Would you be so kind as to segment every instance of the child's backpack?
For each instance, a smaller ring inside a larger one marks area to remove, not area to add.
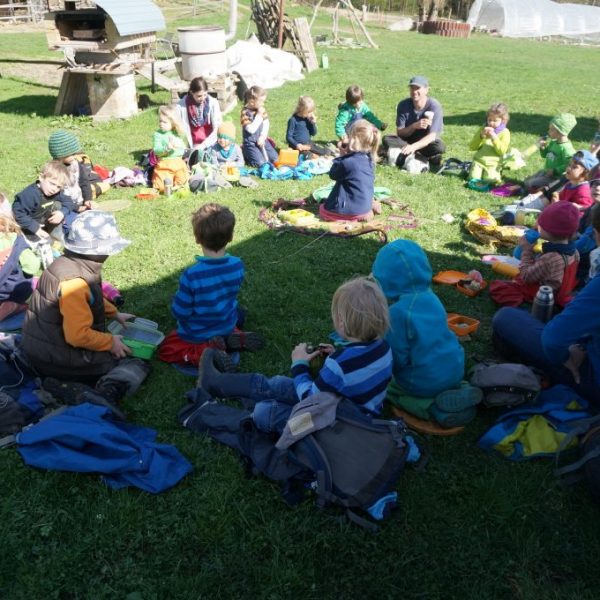
[[[215,402],[197,403],[186,407],[178,414],[183,426],[198,432],[202,431],[239,451],[248,471],[252,475],[260,474],[280,482],[284,499],[291,505],[299,503],[307,489],[313,490],[317,497],[317,506],[338,505],[345,507],[347,518],[373,532],[378,528],[369,518],[384,520],[397,503],[396,485],[407,461],[416,462],[420,456],[419,450],[403,421],[376,419],[362,413],[358,407],[348,400],[342,399],[338,405],[336,419],[333,425],[308,434],[283,452],[275,448],[276,436],[257,431],[249,412]]]
[[[483,393],[483,404],[488,407],[515,406],[527,402],[531,403],[536,399],[541,389],[540,379],[532,369],[526,365],[515,363],[494,363],[490,361],[485,361],[476,365],[471,371],[470,384],[480,388]]]

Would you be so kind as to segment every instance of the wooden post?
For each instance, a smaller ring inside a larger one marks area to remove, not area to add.
[[[350,0],[339,0],[340,3],[345,6],[350,10],[351,14],[351,18],[354,18],[357,23],[370,44],[373,48],[377,49],[378,47],[372,39],[365,27],[358,17],[357,12],[353,6]]]
[[[278,48],[281,49],[283,45],[283,34],[284,22],[283,24],[284,16],[284,6],[285,0],[279,0],[279,10],[278,33]]]
[[[318,0],[317,4],[315,5],[311,19],[309,24],[309,28],[311,29],[316,18],[318,10],[322,4],[323,0]]]

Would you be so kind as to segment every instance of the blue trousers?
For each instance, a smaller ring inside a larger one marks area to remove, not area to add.
[[[581,382],[576,384],[569,370],[559,363],[554,362],[545,355],[541,342],[541,336],[545,324],[534,317],[528,312],[519,308],[503,307],[493,317],[493,340],[495,348],[504,356],[511,361],[526,364],[536,368],[543,372],[553,384],[563,384],[570,387],[587,400],[596,405],[600,403],[600,389],[596,383],[592,366],[587,358],[580,367]]]
[[[242,152],[246,165],[253,167],[260,167],[266,162],[274,163],[278,158],[278,154],[274,147],[269,140],[266,140],[262,149],[255,144],[242,144]],[[265,152],[267,157],[268,160],[265,159]]]

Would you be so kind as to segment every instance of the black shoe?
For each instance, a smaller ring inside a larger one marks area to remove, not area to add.
[[[50,377],[46,377],[42,383],[42,388],[56,399],[70,405],[76,405],[82,403],[81,396],[86,392],[96,393],[95,389],[85,384],[77,382],[63,381]]]

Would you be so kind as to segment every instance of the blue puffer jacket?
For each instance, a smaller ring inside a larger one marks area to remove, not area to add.
[[[464,352],[455,335],[448,329],[445,309],[431,289],[432,270],[426,255],[419,245],[409,240],[397,240],[383,247],[378,253],[373,266],[373,272],[390,304],[390,330],[385,339],[392,349],[394,365],[393,370],[395,381],[410,395],[422,397],[433,397],[445,390],[458,386],[464,375]]]

